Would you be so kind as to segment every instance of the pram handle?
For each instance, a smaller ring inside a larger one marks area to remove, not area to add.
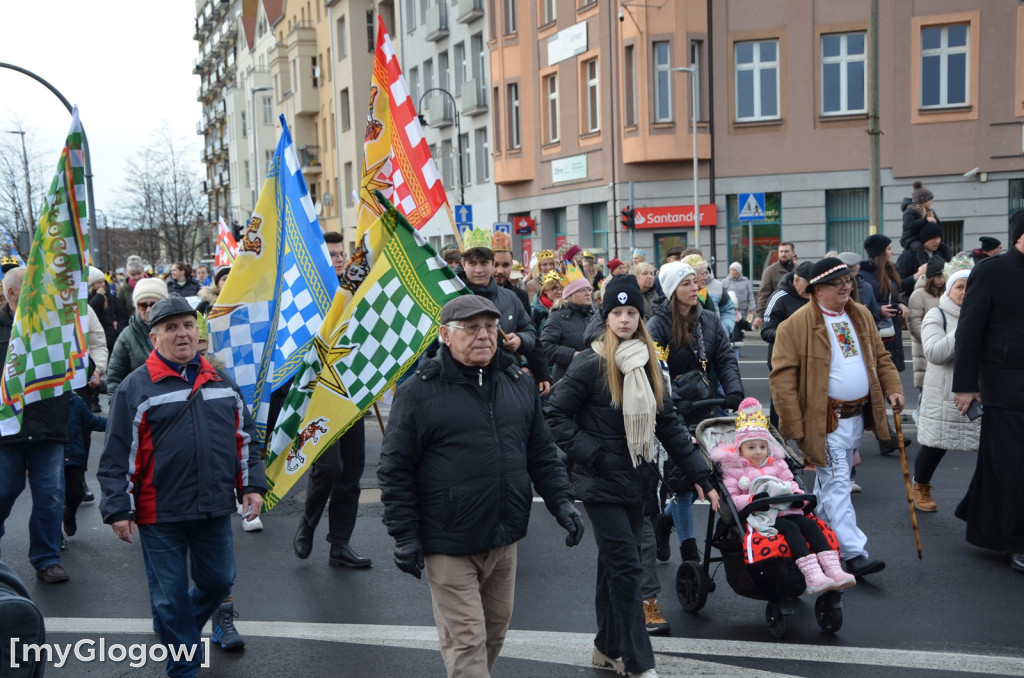
[[[816,495],[808,493],[801,493],[803,494],[780,495],[753,500],[742,509],[739,513],[740,526],[745,525],[747,517],[752,513],[757,511],[766,510],[773,504],[784,503],[791,503],[803,500],[803,505],[802,509],[805,514],[812,513],[817,504],[817,499]]]
[[[724,406],[725,402],[725,398],[712,398],[703,400],[693,401],[690,403],[695,409],[716,406]]]

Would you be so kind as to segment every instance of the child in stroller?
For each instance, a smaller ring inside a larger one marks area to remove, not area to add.
[[[783,495],[804,494],[784,459],[784,453],[771,435],[767,418],[756,398],[747,398],[741,403],[735,422],[735,438],[732,444],[722,441],[711,450],[710,457],[721,467],[724,484],[738,512],[753,501]],[[841,568],[838,552],[829,542],[816,519],[803,514],[803,501],[793,502],[787,500],[750,513],[746,520],[744,546],[750,550],[756,533],[766,537],[781,535],[783,539],[773,539],[780,556],[791,555],[803,576],[806,584],[805,595],[812,595],[829,590],[840,590],[854,586],[857,580]]]

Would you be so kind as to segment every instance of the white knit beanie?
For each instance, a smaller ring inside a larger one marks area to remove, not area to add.
[[[88,282],[90,286],[98,282],[105,282],[105,276],[103,271],[93,266],[90,265],[88,275]]]
[[[676,289],[686,276],[690,275],[697,276],[694,268],[688,264],[679,261],[667,263],[661,267],[658,277],[663,292],[666,298],[671,300]]]
[[[145,278],[139,280],[135,285],[133,295],[133,304],[137,305],[140,300],[147,299],[158,301],[167,299],[169,295],[166,283],[161,278]]]

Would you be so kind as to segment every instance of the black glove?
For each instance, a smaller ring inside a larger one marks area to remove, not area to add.
[[[691,401],[676,401],[675,405],[678,412],[685,422],[689,422],[694,420],[696,411]]]
[[[424,566],[424,560],[421,542],[418,537],[404,537],[397,539],[394,554],[395,563],[400,570],[414,576],[418,579],[421,578],[421,571]]]
[[[743,394],[734,394],[727,394],[724,399],[724,408],[728,410],[736,410],[744,398]]]
[[[584,534],[584,525],[581,514],[571,501],[567,500],[563,500],[557,507],[556,520],[568,533],[566,539],[566,545],[572,547],[580,543]]]
[[[751,502],[756,501],[760,499],[765,499],[771,496],[766,492],[759,492],[751,497]]]

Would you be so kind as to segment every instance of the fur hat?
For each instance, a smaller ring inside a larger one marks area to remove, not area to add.
[[[943,271],[946,277],[945,289],[947,294],[951,290],[954,283],[958,280],[969,276],[974,265],[974,261],[972,257],[965,253],[959,253],[949,262],[945,264]]]
[[[666,263],[659,271],[658,278],[662,288],[663,293],[667,299],[672,299],[676,289],[681,282],[689,275],[697,276],[694,268],[688,264],[680,261]]]
[[[919,236],[920,241],[923,243],[937,237],[941,238],[942,234],[941,227],[936,223],[928,222],[921,228]]]
[[[744,442],[752,440],[764,440],[770,442],[772,438],[769,428],[768,418],[764,413],[758,400],[752,397],[748,397],[741,402],[735,421],[736,432],[735,439],[737,450]]]
[[[981,244],[980,248],[982,252],[988,252],[996,249],[1001,246],[1001,242],[996,238],[985,236],[979,238]]]
[[[168,298],[169,295],[166,283],[162,279],[156,278],[142,278],[135,285],[133,293],[133,304],[137,305],[140,301],[145,300],[160,301]]]
[[[644,312],[644,299],[638,285],[636,277],[630,274],[614,276],[605,286],[602,294],[601,315],[602,319],[606,319],[612,310],[621,306],[632,306],[638,310],[641,316]]]
[[[892,243],[891,239],[881,233],[868,236],[864,242],[864,248],[869,258],[873,258],[885,252],[887,247]]]
[[[921,181],[914,181],[912,185],[913,190],[911,196],[912,202],[919,205],[934,199],[933,193],[922,185]]]

